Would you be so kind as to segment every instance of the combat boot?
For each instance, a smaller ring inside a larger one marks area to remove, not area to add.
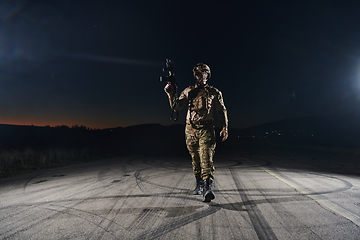
[[[203,202],[211,202],[211,200],[215,198],[215,196],[212,190],[211,191],[211,187],[212,181],[210,177],[208,177],[208,178],[204,180]]]
[[[203,192],[204,187],[204,183],[200,175],[195,175],[196,179],[196,187],[193,192],[194,195],[201,195]]]

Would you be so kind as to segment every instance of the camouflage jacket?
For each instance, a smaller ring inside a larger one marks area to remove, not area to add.
[[[186,120],[194,121],[198,121],[213,120],[213,113],[214,105],[218,114],[222,127],[226,127],[228,130],[228,121],[227,112],[221,91],[212,86],[206,85],[204,87],[190,86],[183,90],[179,97],[179,110],[183,108],[186,104],[188,106],[188,110]],[[175,100],[174,96],[169,97],[170,105],[174,110]]]

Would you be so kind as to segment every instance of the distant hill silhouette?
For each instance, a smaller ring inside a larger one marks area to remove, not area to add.
[[[105,152],[109,151],[115,154],[187,154],[187,150],[185,145],[184,126],[182,125],[163,126],[159,124],[149,124],[98,130],[92,130],[83,126],[69,127],[65,126],[53,127],[23,126],[0,124],[0,150],[19,149],[33,148],[34,149],[59,148],[79,148],[86,147],[95,148]],[[270,142],[292,144],[305,144],[327,146],[349,147],[360,146],[360,126],[359,117],[355,111],[351,113],[320,117],[297,118],[268,123],[243,129],[230,129],[229,139],[225,142],[218,141],[217,152],[235,150],[241,150],[245,151],[251,148],[250,144],[260,139],[263,143]],[[216,129],[216,133],[219,134],[219,129]]]
[[[275,137],[279,140],[282,139],[296,143],[306,144],[316,144],[330,146],[337,146],[342,147],[346,146],[350,147],[355,146],[360,146],[360,114],[354,111],[349,113],[316,117],[305,117],[272,122],[248,128],[244,130],[244,134],[249,136],[262,137],[274,139]]]
[[[124,128],[120,127],[116,128],[97,130],[93,130],[80,126],[70,128],[66,126],[50,127],[28,126],[10,125],[0,124],[0,150],[22,149],[31,148],[37,150],[41,150],[49,148],[81,148],[86,147],[95,148],[105,152],[111,152],[118,154],[136,153],[141,154],[156,153],[160,152],[169,153],[182,149],[185,145],[184,140],[184,127],[181,125],[163,126],[159,124],[148,124],[132,126]]]

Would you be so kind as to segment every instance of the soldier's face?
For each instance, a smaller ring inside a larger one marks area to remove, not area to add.
[[[208,73],[204,71],[203,72],[201,71],[196,71],[194,75],[195,75],[195,82],[198,83],[206,81],[205,82],[207,81]]]

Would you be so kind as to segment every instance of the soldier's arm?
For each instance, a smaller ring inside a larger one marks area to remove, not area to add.
[[[171,84],[167,84],[164,89],[167,94],[169,99],[170,107],[175,111],[177,111],[173,108],[175,108],[175,97],[172,85]],[[180,95],[179,99],[179,110],[181,110],[187,103],[188,96],[188,92],[186,88]]]
[[[190,89],[189,88],[185,88],[187,89],[184,89],[181,93],[179,97],[179,110],[180,110],[185,106],[187,105],[188,101],[188,94]]]
[[[164,90],[168,97],[171,109],[172,107],[172,110],[175,103],[174,88],[169,82],[164,88]]]
[[[222,94],[219,90],[217,93],[217,96],[215,100],[215,106],[217,113],[219,117],[222,128],[222,130],[219,135],[223,137],[222,141],[225,141],[228,137],[228,121],[227,110],[225,106]]]

